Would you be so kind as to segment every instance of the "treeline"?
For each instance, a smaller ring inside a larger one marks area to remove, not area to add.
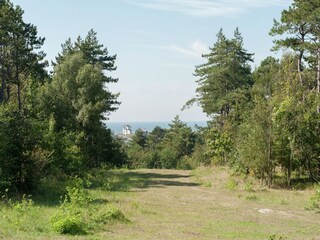
[[[158,126],[156,127],[149,133],[140,129],[137,130],[129,143],[124,146],[124,149],[127,155],[127,166],[131,168],[155,168],[178,169],[193,169],[202,164],[209,163],[205,161],[208,159],[203,151],[204,149],[204,136],[203,138],[204,129],[199,127],[194,131],[185,123],[180,120],[178,115],[169,125],[169,129],[164,129]]]
[[[112,78],[108,74],[116,69],[115,65],[116,55],[110,55],[105,47],[97,41],[97,33],[92,29],[84,39],[79,37],[73,42],[69,39],[62,46],[62,52],[57,55],[51,75],[47,72],[48,63],[44,61],[45,53],[40,51],[45,39],[38,36],[37,29],[34,25],[23,21],[23,11],[19,6],[15,6],[8,0],[0,0],[0,191],[7,189],[13,191],[26,192],[35,188],[43,176],[54,175],[81,175],[85,170],[102,165],[121,165],[123,160],[123,152],[119,143],[114,139],[104,123],[110,113],[116,110],[119,104],[117,100],[118,95],[108,91],[108,84],[116,83],[117,79]]]
[[[221,29],[217,35],[217,40],[210,49],[210,53],[203,55],[205,63],[196,67],[195,74],[197,81],[196,97],[188,102],[185,107],[197,103],[211,119],[207,128],[199,128],[195,132],[177,117],[172,122],[167,130],[157,127],[147,135],[141,130],[137,131],[130,143],[125,145],[111,134],[105,123],[109,115],[119,107],[118,95],[108,90],[108,86],[118,81],[109,74],[115,70],[116,55],[110,55],[107,49],[98,41],[96,31],[90,30],[85,38],[78,37],[74,42],[70,38],[62,45],[62,49],[53,63],[53,71],[48,74],[45,54],[40,50],[46,39],[38,36],[37,28],[32,24],[23,21],[23,11],[19,6],[15,6],[8,0],[0,0],[0,192],[9,189],[13,191],[25,192],[36,188],[41,179],[50,175],[80,176],[89,170],[103,165],[156,168],[177,168],[190,169],[205,164],[225,164],[242,173],[254,175],[271,187],[275,174],[280,169],[285,175],[289,187],[294,177],[308,177],[314,181],[319,181],[320,175],[320,27],[319,16],[320,2],[316,0],[295,0],[288,10],[283,11],[279,22],[275,21],[270,34],[277,37],[275,41],[274,50],[286,49],[286,53],[279,59],[267,56],[256,69],[252,70],[253,55],[244,48],[242,35],[237,28],[232,38],[227,38]]]
[[[197,78],[197,97],[188,102],[187,106],[198,103],[212,120],[206,139],[206,152],[210,155],[212,162],[229,165],[241,172],[252,174],[270,186],[278,169],[282,170],[286,177],[287,187],[291,185],[293,177],[302,177],[307,176],[314,181],[320,181],[320,51],[320,25],[319,18],[320,2],[316,0],[307,1],[303,0],[295,0],[290,7],[282,12],[280,21],[275,21],[270,33],[275,38],[274,50],[286,49],[286,53],[279,59],[268,57],[262,61],[260,65],[252,71],[250,65],[253,60],[253,54],[248,53],[243,46],[243,39],[237,28],[232,38],[227,38],[221,29],[217,36],[217,40],[212,47],[209,54],[203,55],[206,62],[196,67],[195,74]]]

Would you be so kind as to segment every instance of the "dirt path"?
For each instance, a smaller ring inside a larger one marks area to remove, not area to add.
[[[161,170],[139,170],[130,172],[131,177],[143,179],[144,183],[141,187],[136,187],[129,192],[116,194],[115,199],[131,221],[131,224],[117,225],[104,235],[107,239],[214,239],[269,239],[274,235],[276,240],[283,236],[289,239],[320,239],[318,234],[319,216],[294,205],[299,197],[291,193],[287,196],[282,196],[280,192],[259,192],[249,193],[240,189],[232,191],[225,188],[225,175],[218,174],[211,179],[211,187],[205,187],[198,183],[195,177],[191,177],[191,171]],[[281,204],[281,199],[288,198],[286,204]]]

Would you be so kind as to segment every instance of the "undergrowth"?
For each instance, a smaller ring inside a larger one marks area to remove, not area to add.
[[[85,188],[85,184],[83,180],[79,177],[75,177],[68,185],[66,188],[67,192],[62,201],[58,212],[51,218],[51,222],[53,230],[61,234],[79,235],[83,235],[87,234],[92,230],[94,230],[100,227],[100,225],[105,224],[112,221],[121,221],[125,222],[127,220],[123,214],[119,209],[114,206],[110,204],[106,204],[100,205],[94,204],[95,199],[93,198]]]
[[[314,194],[310,197],[308,205],[306,208],[308,210],[315,210],[316,212],[320,212],[320,184],[319,184],[315,187],[315,191]]]

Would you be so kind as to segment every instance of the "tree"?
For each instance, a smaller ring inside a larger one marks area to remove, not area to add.
[[[23,11],[19,6],[15,6],[8,0],[0,0],[0,134],[1,138],[0,143],[0,171],[1,175],[0,180],[0,185],[4,185],[12,190],[17,190],[23,192],[32,190],[40,179],[47,164],[49,154],[42,144],[42,126],[36,117],[34,110],[34,90],[45,81],[47,74],[44,68],[47,64],[43,60],[44,56],[44,52],[38,51],[44,43],[44,38],[38,37],[37,29],[34,25],[24,22],[23,17]]]
[[[199,77],[197,81],[199,87],[196,89],[197,97],[188,102],[187,106],[197,101],[203,109],[204,112],[211,116],[218,114],[223,118],[226,118],[232,110],[236,109],[236,105],[241,101],[245,93],[252,84],[251,69],[249,64],[252,60],[253,54],[249,54],[243,47],[243,39],[237,28],[234,33],[234,38],[228,40],[221,29],[217,35],[217,40],[213,47],[210,49],[211,53],[203,55],[207,62],[204,64],[197,66],[196,65],[195,76]]]
[[[295,0],[289,8],[288,10],[283,10],[280,23],[274,19],[274,25],[270,32],[270,34],[274,36],[279,35],[286,35],[284,39],[276,39],[274,49],[277,50],[282,47],[292,49],[293,51],[298,53],[297,63],[297,70],[299,74],[300,86],[303,90],[302,95],[302,100],[304,100],[306,88],[308,90],[316,89],[318,100],[320,96],[320,21],[319,17],[320,9],[320,2],[316,0],[307,1],[305,0]],[[309,84],[303,73],[304,69],[303,63],[306,61],[313,70],[316,81],[313,81],[313,84]],[[320,113],[319,103],[317,106],[317,112]]]
[[[146,130],[143,130],[139,128],[135,133],[133,137],[132,138],[132,142],[137,144],[143,148],[145,148],[147,143],[147,139],[148,133]]]
[[[195,143],[195,136],[191,128],[185,123],[180,120],[179,116],[176,116],[169,125],[169,128],[166,133],[163,140],[162,156],[163,168],[176,168],[178,163],[182,160],[184,156],[191,156]]]
[[[303,137],[312,135],[309,131],[310,127],[314,128],[310,131],[313,132],[318,132],[317,124],[313,123],[319,118],[315,113],[319,115],[320,111],[320,34],[320,23],[319,19],[320,7],[320,2],[316,0],[307,1],[303,0],[295,0],[288,10],[283,10],[280,22],[274,21],[274,25],[271,31],[271,35],[285,35],[284,39],[279,39],[275,40],[275,48],[276,50],[282,47],[290,49],[298,54],[297,61],[297,67],[291,69],[298,72],[299,83],[295,82],[295,79],[291,79],[291,82],[298,84],[300,88],[290,92],[288,97],[284,102],[287,107],[300,116],[294,119],[297,121],[294,138],[295,145],[291,141],[291,147],[296,146],[300,151],[291,151],[294,156],[299,158],[300,163],[304,158],[301,152],[308,153],[303,150],[309,149],[308,154],[311,158],[309,159],[314,159],[313,155],[318,151],[317,145],[309,146],[302,143],[312,143],[311,139],[302,141]],[[318,171],[320,174],[320,161],[317,159]],[[306,147],[300,149],[301,144]],[[309,166],[313,165],[308,161]],[[313,151],[309,151],[312,147]],[[309,173],[314,172],[309,170]],[[286,73],[290,75],[292,73]]]
[[[44,38],[38,37],[37,34],[37,29],[34,25],[23,22],[23,11],[19,6],[15,7],[9,0],[0,0],[0,24],[1,28],[0,33],[0,76],[1,80],[0,95],[0,103],[6,103],[10,101],[14,103],[18,111],[22,110],[24,104],[26,104],[26,98],[29,97],[28,93],[30,88],[37,86],[37,82],[43,82],[46,76],[46,72],[43,68],[47,65],[43,60],[46,55],[42,52],[36,52],[37,49],[40,49],[44,42]]]
[[[88,167],[97,166],[106,161],[108,161],[107,157],[111,157],[112,145],[111,131],[107,131],[104,122],[107,118],[107,114],[116,109],[116,95],[112,93],[105,87],[106,81],[108,81],[100,64],[91,65],[80,50],[69,53],[60,58],[59,63],[55,66],[52,81],[44,86],[39,95],[39,104],[42,112],[45,118],[53,118],[54,123],[54,131],[56,132],[72,134],[74,139],[73,142],[81,151],[83,158],[83,164]]]
[[[56,58],[56,62],[54,65],[58,64],[69,54],[79,51],[83,54],[83,56],[87,63],[94,66],[99,65],[103,71],[111,72],[116,70],[115,62],[117,55],[109,55],[108,50],[103,44],[100,44],[97,38],[97,33],[92,28],[88,33],[84,40],[79,35],[76,41],[73,44],[70,38],[65,43],[61,45],[62,47],[62,53],[58,54]],[[110,76],[104,75],[104,83],[114,83],[119,80]]]

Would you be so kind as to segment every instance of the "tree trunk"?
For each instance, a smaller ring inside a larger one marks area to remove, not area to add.
[[[272,184],[272,171],[273,169],[271,159],[271,143],[272,139],[271,141],[272,127],[270,122],[269,130],[268,143],[268,188],[270,188]]]
[[[320,49],[318,49],[317,52],[317,100],[319,100],[320,92]],[[318,102],[317,105],[317,113],[320,113],[320,107]]]
[[[294,158],[294,150],[295,140],[295,136],[293,136],[293,138],[291,142],[290,143],[290,156],[288,165],[287,174],[287,184],[288,190],[291,186],[291,179],[292,169],[292,165]]]
[[[21,86],[19,76],[19,68],[17,63],[16,68],[16,74],[15,78],[17,86],[17,94],[18,106],[18,110],[20,113],[22,108],[21,97]]]
[[[300,86],[303,92],[302,93],[302,103],[306,102],[305,101],[305,93],[303,89],[304,81],[303,82],[302,71],[303,71],[302,68],[302,60],[304,52],[302,51],[300,51],[298,62],[298,74],[300,82]]]
[[[1,74],[2,75],[1,80],[0,98],[0,104],[4,102],[5,100],[5,95],[6,83],[5,78],[6,80],[5,67],[5,63],[4,65],[5,59],[3,47],[1,47],[0,58]]]

